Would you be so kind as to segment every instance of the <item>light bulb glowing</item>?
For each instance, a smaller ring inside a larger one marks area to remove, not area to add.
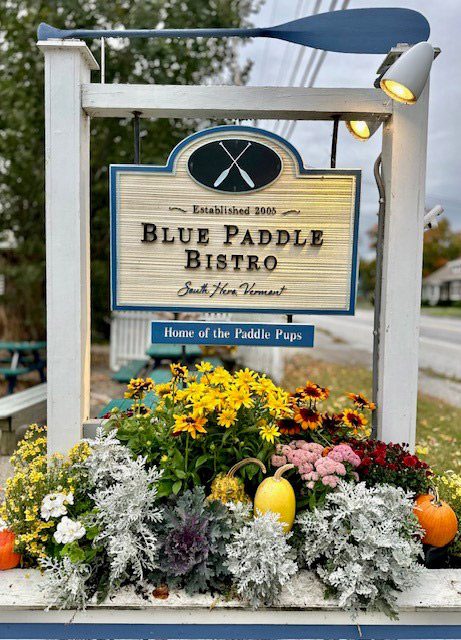
[[[388,96],[397,101],[407,104],[412,104],[416,102],[416,98],[412,91],[400,83],[389,79],[383,79],[380,84],[382,89]]]
[[[371,135],[369,127],[367,121],[355,121],[351,120],[346,122],[346,125],[348,129],[357,139],[361,140],[365,140],[369,139]]]

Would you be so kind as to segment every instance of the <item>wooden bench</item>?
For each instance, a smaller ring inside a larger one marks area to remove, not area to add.
[[[34,422],[41,423],[46,421],[46,410],[47,388],[46,382],[22,391],[0,398],[0,454],[5,455],[10,455],[14,449],[18,440],[23,434],[28,424]]]
[[[116,372],[112,375],[112,379],[122,383],[128,383],[132,378],[136,378],[140,376],[140,375],[146,367],[148,363],[148,359],[139,359],[137,360],[133,360],[124,365]]]

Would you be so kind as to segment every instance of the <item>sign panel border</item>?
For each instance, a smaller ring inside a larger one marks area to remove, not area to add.
[[[355,315],[355,307],[357,283],[359,218],[361,183],[361,169],[311,169],[304,167],[303,161],[297,149],[289,142],[277,134],[260,128],[240,125],[224,125],[202,130],[187,137],[174,147],[165,165],[150,165],[118,164],[110,165],[109,175],[110,185],[110,224],[111,306],[113,311],[157,311],[186,312],[225,312],[285,315]],[[355,208],[354,208],[350,287],[349,308],[344,310],[336,309],[285,309],[241,307],[194,305],[190,306],[154,305],[134,305],[118,304],[117,297],[117,216],[116,179],[118,172],[151,173],[174,173],[176,158],[181,151],[192,142],[202,137],[206,137],[213,133],[237,132],[259,134],[265,137],[273,139],[286,147],[296,161],[299,175],[355,175]]]

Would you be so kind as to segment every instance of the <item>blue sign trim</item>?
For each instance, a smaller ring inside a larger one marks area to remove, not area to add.
[[[308,325],[289,323],[278,324],[270,323],[232,322],[204,322],[164,320],[151,322],[151,343],[156,344],[184,344],[257,346],[314,347],[314,325]]]
[[[384,625],[352,624],[299,625],[293,624],[116,624],[80,623],[0,623],[0,639],[23,640],[42,638],[50,638],[58,640],[104,640],[108,639],[115,640],[123,639],[136,640],[151,638],[166,640],[173,638],[180,640],[212,639],[221,640],[246,640],[250,638],[257,640],[287,640],[291,638],[302,640],[310,640],[314,638],[336,640],[461,640],[461,625],[406,625],[394,624]]]
[[[275,314],[332,315],[354,315],[357,285],[358,255],[359,209],[361,186],[361,169],[305,169],[302,159],[296,148],[289,142],[275,133],[254,127],[235,125],[226,125],[207,129],[194,133],[183,140],[172,150],[167,161],[166,165],[110,165],[109,177],[110,181],[110,226],[111,248],[111,303],[113,311],[134,311],[217,312],[217,306],[182,306],[176,307],[168,305],[120,305],[117,300],[117,237],[116,218],[117,208],[116,185],[117,173],[121,172],[150,173],[173,173],[176,159],[181,150],[195,140],[217,132],[237,132],[258,133],[274,140],[286,147],[298,164],[299,175],[355,175],[356,181],[353,244],[349,306],[348,310],[328,309],[286,309],[239,307],[219,307],[219,312],[226,312]]]

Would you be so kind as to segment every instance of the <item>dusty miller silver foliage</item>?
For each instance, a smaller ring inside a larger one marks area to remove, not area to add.
[[[94,442],[90,443],[94,453],[86,460],[90,487],[94,487],[92,495],[95,505],[95,513],[92,521],[100,530],[94,542],[104,547],[110,560],[109,586],[115,588],[129,577],[134,580],[141,581],[146,571],[153,570],[156,566],[159,546],[155,527],[162,519],[162,512],[157,506],[157,484],[161,474],[156,468],[146,469],[144,457],[133,459],[130,455],[129,450],[115,439],[114,434],[110,433],[106,436],[99,434]]]
[[[247,601],[252,607],[256,608],[263,605],[270,606],[276,601],[284,586],[298,572],[298,566],[294,558],[295,553],[287,541],[291,534],[286,535],[283,530],[283,526],[276,515],[270,511],[251,520],[233,535],[233,539],[227,546],[227,566],[233,578],[233,583],[240,597]]]
[[[119,443],[114,433],[105,434],[99,429],[96,439],[87,441],[93,451],[81,466],[81,477],[94,504],[94,508],[85,521],[86,526],[96,526],[99,532],[92,543],[107,555],[109,563],[106,579],[108,593],[112,592],[122,584],[131,581],[141,582],[146,572],[156,568],[159,548],[156,529],[162,518],[162,511],[157,505],[157,484],[161,474],[156,468],[147,469],[143,458],[132,459],[128,449]],[[63,608],[73,607],[83,608],[88,598],[89,567],[83,563],[73,563],[66,557],[61,560],[49,560],[42,564],[48,584],[56,595],[56,603]]]
[[[45,577],[44,586],[49,604],[48,607],[56,606],[62,609],[85,609],[88,600],[87,591],[87,582],[91,575],[91,568],[88,564],[78,563],[74,563],[67,557],[60,559],[46,557],[40,560],[40,565],[45,573]]]
[[[324,506],[312,512],[305,512],[296,520],[302,542],[299,555],[300,565],[309,568],[315,567],[317,573],[326,586],[328,592],[336,595],[339,600],[339,605],[355,614],[359,610],[381,610],[391,616],[397,615],[396,591],[402,591],[413,586],[417,581],[421,568],[416,562],[422,551],[421,543],[417,540],[421,531],[413,512],[413,499],[400,488],[384,485],[368,488],[362,483],[356,485],[342,481],[335,492],[328,495]]]

